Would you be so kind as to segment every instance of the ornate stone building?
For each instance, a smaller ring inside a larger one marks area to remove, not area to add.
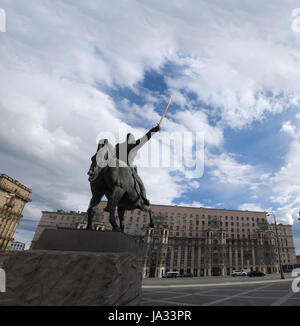
[[[266,273],[279,273],[279,267],[274,225],[267,222],[266,212],[259,212],[235,210],[159,205],[151,205],[155,224],[154,230],[149,228],[149,218],[146,213],[137,210],[125,212],[125,233],[133,236],[139,240],[144,249],[143,264],[143,277],[161,277],[168,271],[178,271],[182,273],[192,273],[197,276],[230,275],[233,269],[247,268],[255,270],[260,270]],[[35,242],[45,227],[85,228],[86,214],[82,213],[58,211],[60,212],[44,212],[34,238]],[[296,263],[296,259],[291,226],[279,224],[278,228],[282,262],[284,270],[292,269]],[[107,213],[103,212],[106,202],[100,202],[98,215],[95,221],[95,229],[111,229]]]
[[[12,240],[16,229],[22,216],[23,209],[27,203],[31,201],[30,197],[31,190],[16,180],[4,174],[0,174],[0,250],[7,250],[10,246]]]

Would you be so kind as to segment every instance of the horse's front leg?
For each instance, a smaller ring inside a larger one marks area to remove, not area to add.
[[[119,187],[116,187],[113,191],[112,195],[110,196],[108,206],[109,206],[110,218],[110,222],[113,228],[113,231],[121,232],[121,228],[117,225],[115,217],[115,211],[117,206],[125,191]]]
[[[118,215],[120,223],[121,232],[124,232],[124,217],[125,209],[123,208],[118,207]]]
[[[92,223],[95,211],[94,213],[94,209],[96,205],[97,206],[100,202],[103,196],[102,194],[97,194],[99,195],[93,195],[93,197],[91,198],[87,212],[88,219],[87,224],[87,229],[92,229]]]

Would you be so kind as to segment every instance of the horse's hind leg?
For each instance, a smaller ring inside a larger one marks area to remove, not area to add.
[[[118,207],[118,215],[120,223],[121,232],[124,232],[124,217],[125,209],[123,208]]]
[[[113,228],[113,231],[121,231],[120,227],[117,225],[115,217],[115,210],[118,203],[124,194],[125,191],[119,187],[116,187],[113,191],[112,195],[110,196],[108,206],[109,206],[110,216],[110,222]]]
[[[91,198],[87,212],[88,217],[87,228],[91,230],[92,228],[92,223],[95,211],[94,213],[94,209],[96,205],[97,206],[100,202],[103,196],[103,194],[96,194],[98,195],[93,195],[93,197]]]
[[[154,224],[152,216],[152,212],[150,206],[144,206],[143,212],[144,211],[148,212],[150,220],[149,225],[150,228],[154,228]]]

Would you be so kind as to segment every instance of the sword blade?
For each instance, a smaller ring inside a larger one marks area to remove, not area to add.
[[[166,108],[161,118],[159,123],[157,124],[160,126],[164,117],[167,112],[172,100],[173,95],[172,95]]]

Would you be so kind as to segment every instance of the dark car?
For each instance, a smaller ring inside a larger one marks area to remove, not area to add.
[[[248,273],[248,276],[251,277],[261,277],[266,275],[262,272],[258,271],[252,271]]]
[[[193,273],[186,273],[179,276],[183,277],[193,277]]]

